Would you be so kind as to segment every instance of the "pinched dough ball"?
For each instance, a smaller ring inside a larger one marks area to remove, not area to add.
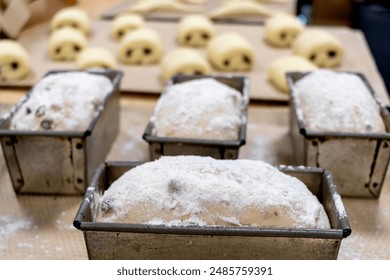
[[[197,9],[188,5],[184,4],[179,1],[175,0],[140,0],[130,7],[129,11],[131,12],[144,14],[145,13],[158,12],[171,11],[194,12],[197,10]]]
[[[208,43],[207,50],[207,56],[212,65],[217,69],[221,71],[250,71],[254,67],[255,63],[255,53],[253,47],[245,38],[240,35],[236,33],[226,33],[217,36]]]
[[[77,29],[84,33],[87,36],[90,32],[90,21],[89,17],[85,11],[79,8],[73,7],[69,7],[60,10],[54,15],[51,21],[51,31],[55,31],[64,27],[69,27]]]
[[[108,50],[104,48],[100,47],[90,47],[83,50],[77,57],[76,61],[76,65],[78,69],[98,68],[113,69],[117,69],[117,64],[114,55]]]
[[[133,31],[145,25],[145,22],[142,16],[135,14],[123,14],[115,18],[112,24],[111,32],[111,36],[114,40],[119,41],[129,32]]]
[[[21,79],[25,77],[29,74],[30,70],[30,65],[29,58],[28,54],[24,48],[21,44],[15,41],[9,40],[0,40],[0,80],[17,80]]]
[[[276,59],[272,61],[268,68],[268,76],[273,85],[281,91],[287,93],[289,89],[286,77],[286,72],[305,72],[314,70],[317,68],[315,64],[312,63],[306,59],[300,56],[287,56],[281,57]]]
[[[224,3],[209,14],[211,18],[221,18],[233,16],[247,16],[249,15],[254,16],[270,16],[275,13],[267,7],[261,4],[255,2],[249,1],[230,1],[225,3]]]
[[[326,31],[318,30],[312,29],[314,30],[306,30],[301,33],[296,39],[293,44],[293,50],[294,54],[300,55],[308,59],[318,66],[323,67],[329,68],[334,67],[340,65],[343,59],[344,55],[344,50],[342,45],[340,41]]]
[[[166,81],[178,74],[187,74],[202,75],[206,75],[211,73],[211,68],[206,60],[200,53],[193,49],[187,48],[178,48],[165,55],[163,59],[161,64],[162,68],[163,78]]]
[[[205,47],[211,38],[212,39],[215,35],[215,28],[213,24],[209,18],[203,15],[190,15],[182,18],[179,23],[178,32],[178,40],[180,44],[184,46],[195,47]]]
[[[292,16],[288,15],[276,15],[266,21],[265,28],[265,38],[268,43],[273,46],[280,47],[290,47],[293,42],[298,34],[302,32],[304,28],[303,24],[299,20]]]
[[[52,33],[49,40],[49,51],[50,57],[54,60],[70,61],[75,60],[77,56],[87,45],[87,40],[83,33],[82,33],[76,29],[66,27]]]
[[[145,28],[140,28],[126,35],[121,42],[119,50],[119,57],[120,61],[126,64],[154,64],[159,62],[161,58],[163,53],[163,49],[161,41],[159,36],[157,32],[150,28],[144,27]]]

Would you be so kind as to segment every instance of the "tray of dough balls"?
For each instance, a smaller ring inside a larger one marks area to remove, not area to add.
[[[317,168],[293,167],[278,168],[261,161],[247,160],[217,160],[209,157],[191,156],[168,156],[148,163],[120,162],[109,162],[101,165],[85,195],[74,221],[74,226],[83,231],[89,259],[336,259],[341,241],[350,235],[351,230],[343,204],[329,172]]]
[[[160,22],[146,21],[139,15],[122,15],[112,21],[89,21],[88,16],[81,10],[71,8],[60,11],[51,21],[51,26],[43,25],[37,26],[25,31],[17,42],[5,40],[0,43],[2,67],[0,86],[32,86],[40,76],[52,69],[114,68],[123,71],[124,77],[121,87],[121,91],[148,94],[160,94],[167,80],[177,74],[203,74],[228,73],[248,76],[252,84],[249,94],[251,100],[285,101],[289,99],[285,73],[289,71],[307,71],[322,67],[338,70],[352,70],[364,73],[377,92],[387,101],[386,91],[361,33],[345,28],[304,27],[297,19],[287,15],[274,16],[264,25],[215,24],[203,15],[188,15],[179,22]],[[85,15],[77,21],[76,12]]]

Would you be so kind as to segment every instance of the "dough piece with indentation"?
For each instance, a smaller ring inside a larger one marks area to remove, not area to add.
[[[16,41],[10,40],[0,40],[0,80],[18,80],[22,79],[28,75],[30,71],[30,62],[28,53],[22,45]]]
[[[301,33],[296,39],[293,44],[293,53],[302,56],[308,59],[318,66],[321,67],[329,68],[337,66],[341,64],[344,56],[344,50],[342,45],[340,41],[332,35],[325,31],[313,29],[314,30],[306,30]]]
[[[316,70],[317,66],[309,61],[303,57],[299,56],[287,56],[281,57],[276,59],[272,61],[268,68],[268,75],[269,79],[274,86],[281,91],[287,93],[289,89],[287,81],[286,76],[285,76],[287,72],[304,72]]]
[[[236,33],[225,33],[215,37],[215,38],[211,40],[207,46],[207,55],[208,59],[212,65],[218,70],[223,71],[248,71],[252,70],[255,64],[255,53],[253,47],[245,38],[240,35]]]
[[[271,16],[276,13],[267,7],[261,4],[249,1],[230,1],[232,2],[227,2],[217,8],[210,13],[210,17],[215,19],[233,16],[233,17],[238,16]]]
[[[209,18],[203,15],[189,15],[182,18],[179,23],[178,30],[178,40],[180,45],[192,47],[205,47],[211,38],[212,39],[215,35],[215,28],[213,24]]]
[[[293,42],[298,35],[304,30],[304,26],[301,21],[292,16],[285,14],[281,15],[277,15],[270,18],[266,21],[265,28],[265,38],[268,43],[273,46],[278,47],[290,47]]]
[[[211,68],[207,61],[200,53],[193,49],[189,48],[178,48],[165,55],[161,63],[163,79],[166,81],[178,74],[206,75],[211,73]]]
[[[131,32],[137,29],[145,26],[145,22],[143,17],[141,15],[135,14],[123,14],[118,16],[113,20],[111,31],[111,36],[114,40],[119,41],[129,32]]]
[[[142,0],[137,2],[129,8],[130,13],[131,12],[145,14],[145,13],[160,12],[180,11],[183,12],[197,12],[198,10],[197,8],[189,5],[184,4],[181,2],[174,0]]]
[[[76,29],[66,27],[61,29],[60,29],[51,34],[49,41],[49,52],[50,56],[53,60],[66,61],[70,61],[75,60],[77,56],[87,45],[87,40],[83,33]]]
[[[69,27],[77,29],[84,33],[87,36],[90,32],[90,20],[88,14],[83,10],[79,8],[73,7],[68,7],[70,8],[65,8],[58,11],[53,17],[51,21],[51,30],[54,31],[65,27]]]
[[[119,57],[120,61],[126,64],[138,64],[142,65],[147,64],[154,64],[159,62],[161,58],[163,53],[163,49],[162,45],[161,40],[157,32],[150,28],[145,27],[137,29],[133,32],[127,34],[123,39],[120,44],[119,51]]]
[[[100,47],[88,47],[81,52],[77,57],[76,61],[76,65],[78,69],[100,68],[111,69],[117,69],[117,64],[114,55],[108,50],[104,48]]]

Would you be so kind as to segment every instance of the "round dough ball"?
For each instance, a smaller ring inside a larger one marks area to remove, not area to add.
[[[230,72],[228,71],[249,71],[253,69],[255,62],[255,52],[252,45],[243,37],[236,33],[225,33],[215,37],[215,38],[210,41],[207,47],[207,57],[210,62],[217,70]]]
[[[311,71],[317,69],[316,65],[312,63],[306,59],[300,56],[287,56],[281,57],[276,59],[272,61],[268,68],[268,75],[269,79],[274,86],[281,91],[286,93],[290,90],[287,82],[286,75],[287,72],[304,72]]]
[[[124,38],[125,35],[129,32],[133,31],[137,29],[145,26],[145,22],[143,17],[141,15],[133,14],[124,14],[117,16],[114,20],[112,24],[111,31],[111,36],[114,40],[119,41]]]
[[[182,18],[179,23],[178,30],[178,40],[179,44],[183,46],[194,47],[205,47],[211,38],[212,39],[215,35],[215,28],[213,24],[209,18],[203,15],[189,15]]]
[[[88,14],[83,10],[79,8],[73,7],[69,7],[60,10],[54,15],[51,21],[51,31],[55,31],[60,29],[64,27],[69,27],[77,29],[84,33],[87,36],[90,32],[90,20]]]
[[[200,53],[193,49],[189,48],[178,48],[165,55],[161,63],[163,79],[166,81],[178,74],[187,74],[202,75],[206,75],[211,73],[211,68],[206,60]]]
[[[277,15],[267,20],[265,26],[265,38],[268,43],[273,46],[278,47],[290,47],[295,39],[304,29],[303,23],[294,17],[289,15]]]
[[[77,57],[76,61],[76,65],[78,69],[98,68],[113,69],[117,69],[117,64],[114,55],[108,50],[104,48],[100,47],[90,47],[83,50]]]
[[[15,41],[11,40],[0,40],[0,80],[18,80],[22,79],[28,75],[30,71],[30,63],[28,54],[23,46],[19,43]]]
[[[120,44],[119,51],[119,57],[120,61],[126,64],[141,64],[141,65],[158,63],[162,57],[163,51],[161,40],[157,32],[150,28],[145,27],[137,29],[133,32],[127,34],[123,39]]]
[[[60,29],[51,34],[49,41],[49,51],[50,57],[54,60],[70,61],[75,60],[77,56],[87,45],[87,40],[82,32],[76,29],[67,27]]]
[[[323,67],[329,68],[337,66],[341,64],[344,56],[344,50],[342,45],[340,41],[332,35],[325,31],[312,29],[314,30],[306,30],[301,33],[296,39],[293,44],[293,53],[302,56],[308,59],[318,66]]]

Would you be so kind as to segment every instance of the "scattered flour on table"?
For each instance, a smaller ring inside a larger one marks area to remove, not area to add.
[[[298,106],[302,111],[306,129],[317,131],[324,131],[366,133],[378,133],[385,132],[385,126],[380,114],[380,109],[368,89],[360,78],[356,74],[339,73],[328,70],[318,70],[309,74],[297,82],[294,89],[298,99]]]
[[[69,131],[82,130],[86,129],[107,95],[112,91],[113,87],[111,82],[108,78],[101,75],[79,72],[63,73],[53,74],[44,78],[34,86],[31,95],[15,114],[11,122],[11,129],[16,130],[64,130]]]
[[[112,184],[102,197],[100,214],[96,220],[110,222],[114,221],[121,222],[174,225],[199,225],[246,226],[304,228],[330,228],[329,221],[323,207],[318,200],[300,180],[282,173],[274,167],[261,161],[243,160],[217,160],[207,157],[187,156],[163,157],[156,161],[143,164],[130,170]]]
[[[0,216],[0,251],[4,250],[7,246],[7,239],[16,233],[17,231],[30,229],[33,225],[32,221],[28,219],[23,219],[6,215],[2,215],[4,216]]]
[[[242,118],[243,99],[240,92],[226,85],[211,78],[204,78],[173,85],[169,89],[158,101],[152,120],[154,123],[154,134],[158,136],[165,137],[193,138],[223,140],[237,140]]]

